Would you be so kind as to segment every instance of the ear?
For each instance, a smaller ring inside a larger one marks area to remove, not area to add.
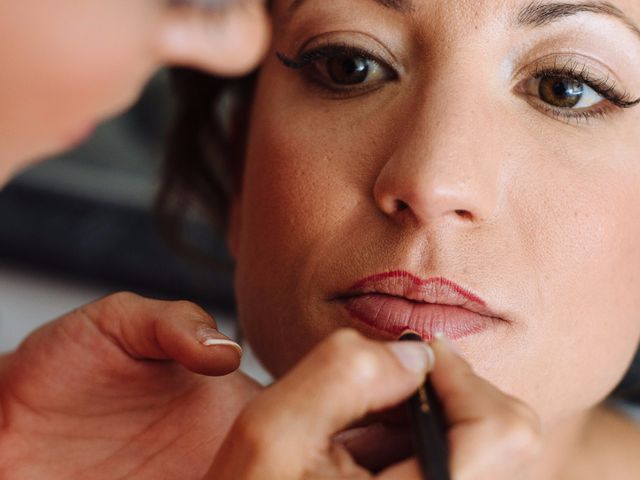
[[[162,20],[158,40],[159,55],[164,64],[198,68],[217,75],[242,75],[255,68],[266,52],[270,38],[270,27],[263,0],[244,0],[234,2],[227,6],[216,9],[186,2],[167,7]]]
[[[228,250],[233,260],[237,260],[237,256],[240,248],[242,227],[242,217],[241,196],[237,193],[232,200],[229,213],[226,238],[226,242]]]

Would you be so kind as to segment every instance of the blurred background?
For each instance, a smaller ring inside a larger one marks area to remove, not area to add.
[[[197,302],[213,313],[226,335],[235,336],[234,307],[230,261],[225,250],[224,241],[203,223],[193,221],[188,224],[189,240],[202,246],[222,264],[230,267],[216,270],[196,263],[168,247],[158,233],[152,213],[153,198],[159,182],[164,134],[170,122],[172,107],[168,76],[163,72],[151,82],[138,103],[128,112],[99,128],[88,142],[74,151],[40,164],[17,178],[0,193],[0,351],[11,350],[34,328],[72,309],[113,292],[126,290],[161,299],[185,299]],[[244,365],[256,376],[266,378],[249,354]]]

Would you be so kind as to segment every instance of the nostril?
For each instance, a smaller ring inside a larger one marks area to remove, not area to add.
[[[464,220],[473,220],[473,217],[472,213],[466,210],[455,210],[455,214]]]
[[[396,200],[396,210],[397,212],[401,212],[407,210],[409,207],[409,205],[403,201],[401,200]]]

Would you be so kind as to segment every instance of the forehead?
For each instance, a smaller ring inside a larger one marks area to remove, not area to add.
[[[606,1],[594,0],[459,0],[455,1],[447,0],[291,0],[272,0],[271,2],[275,14],[288,14],[301,7],[313,9],[322,6],[326,8],[335,8],[336,10],[382,8],[386,5],[389,10],[395,10],[394,6],[412,18],[428,13],[431,21],[448,22],[456,24],[477,24],[482,20],[501,18],[505,21],[512,19],[525,9],[529,8],[554,4],[582,5],[588,8],[598,6],[620,11],[637,24],[640,23],[640,0],[610,0]]]

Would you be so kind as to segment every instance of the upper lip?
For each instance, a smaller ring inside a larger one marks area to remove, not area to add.
[[[460,307],[481,315],[496,318],[500,317],[488,307],[486,302],[480,297],[451,280],[444,277],[432,277],[424,279],[405,271],[398,270],[372,275],[362,279],[353,284],[341,298],[346,299],[358,296],[371,295],[386,295],[401,298],[417,303],[444,305]]]

